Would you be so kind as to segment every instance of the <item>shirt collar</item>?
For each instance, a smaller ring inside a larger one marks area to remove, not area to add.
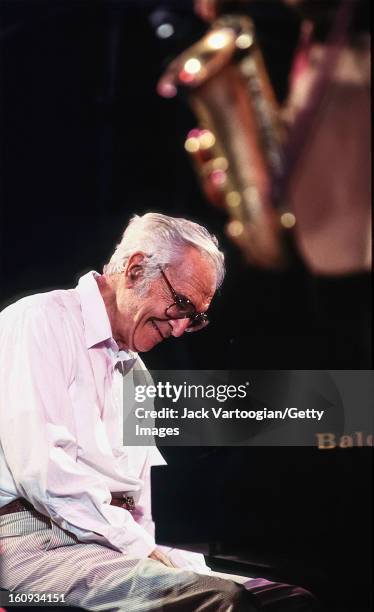
[[[99,274],[93,270],[80,277],[76,290],[79,295],[84,325],[84,330],[87,348],[91,348],[97,344],[108,340],[112,340],[116,344],[112,336],[112,331],[109,319],[104,302],[97,283],[95,279]]]

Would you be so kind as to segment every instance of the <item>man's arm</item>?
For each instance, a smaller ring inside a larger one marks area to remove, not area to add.
[[[72,350],[67,340],[70,331],[62,312],[57,308],[52,311],[38,304],[32,304],[26,308],[12,308],[2,313],[0,327],[0,420],[1,442],[7,463],[12,474],[18,493],[30,501],[38,511],[48,515],[60,526],[76,535],[80,541],[100,543],[135,557],[143,558],[151,554],[155,547],[154,538],[135,522],[129,511],[110,505],[111,495],[110,490],[101,477],[94,474],[77,461],[78,444],[75,435],[73,407],[68,391],[73,360]]]

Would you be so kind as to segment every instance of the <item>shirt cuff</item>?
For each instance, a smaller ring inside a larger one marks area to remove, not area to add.
[[[134,522],[129,529],[127,525],[125,529],[126,533],[118,533],[118,528],[109,530],[110,532],[108,539],[116,546],[127,556],[137,558],[146,558],[156,547],[155,541],[151,534],[150,534],[140,525]]]

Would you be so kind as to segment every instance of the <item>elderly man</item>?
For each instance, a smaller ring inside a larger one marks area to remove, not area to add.
[[[257,610],[258,597],[238,583],[211,574],[201,555],[156,547],[150,508],[150,466],[164,461],[155,447],[124,447],[121,428],[122,378],[136,364],[146,370],[137,353],[148,351],[164,339],[201,329],[208,321],[206,313],[212,298],[224,275],[224,261],[216,241],[204,228],[189,221],[150,213],[132,219],[102,275],[90,272],[82,277],[76,289],[43,293],[24,298],[4,310],[0,316],[0,375],[1,463],[0,508],[2,560],[2,587],[19,592],[45,594],[44,605],[58,601],[92,610],[205,610]]]

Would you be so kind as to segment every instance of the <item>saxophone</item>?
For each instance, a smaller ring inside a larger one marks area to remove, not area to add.
[[[190,103],[199,121],[199,127],[189,132],[185,142],[185,148],[191,156],[208,200],[227,211],[228,219],[225,229],[227,234],[241,249],[248,263],[263,268],[279,268],[286,264],[288,257],[287,234],[295,223],[295,216],[281,204],[276,204],[274,186],[282,173],[282,146],[284,139],[279,110],[256,38],[254,24],[249,17],[241,15],[224,15],[215,21],[205,36],[179,56],[170,64],[158,82],[158,92],[165,97],[175,96],[180,88],[187,90]]]

